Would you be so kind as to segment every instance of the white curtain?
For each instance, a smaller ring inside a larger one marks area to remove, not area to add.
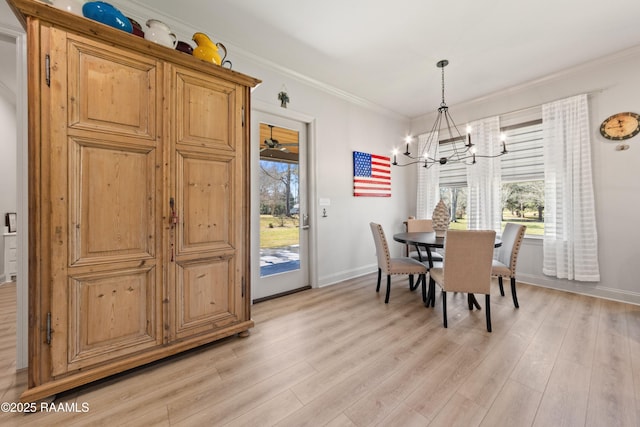
[[[440,199],[439,182],[439,172],[438,165],[432,165],[428,168],[423,167],[423,164],[418,164],[417,169],[418,182],[417,189],[417,206],[416,219],[430,219],[437,203]],[[436,156],[438,141],[438,132],[430,132],[418,136],[418,153],[434,158]],[[431,148],[428,152],[427,147],[429,141],[432,141]]]
[[[574,97],[543,105],[543,131],[545,178],[545,221],[543,273],[548,275],[570,280],[591,281],[600,281],[597,247],[597,239],[591,157],[589,116],[587,94]]]
[[[499,117],[494,117],[471,123],[471,142],[475,144],[476,154],[476,163],[467,167],[467,180],[468,190],[467,207],[468,229],[475,230],[494,230],[499,234],[501,227],[501,157],[490,158],[481,156],[494,156],[500,153],[502,149],[500,138],[500,132]]]

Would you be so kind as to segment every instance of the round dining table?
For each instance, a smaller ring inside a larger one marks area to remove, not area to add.
[[[428,268],[430,269],[434,267],[433,256],[432,258],[431,249],[444,248],[446,237],[437,237],[435,232],[401,232],[393,235],[393,239],[398,242],[416,246],[416,249],[423,247],[426,251],[428,259]],[[425,302],[425,306],[433,306],[435,301],[435,290],[430,283],[427,300]],[[470,309],[472,305],[480,310],[480,306],[473,294],[468,294],[469,303]],[[502,242],[497,236],[495,239],[494,247],[501,247]],[[417,254],[420,254],[419,249]]]
[[[428,258],[429,268],[433,268],[433,261],[431,253],[431,249],[440,248],[444,248],[445,242],[445,237],[437,237],[435,232],[401,232],[393,235],[393,239],[398,242],[425,248],[427,253]],[[497,236],[495,239],[494,247],[501,247],[502,242]]]

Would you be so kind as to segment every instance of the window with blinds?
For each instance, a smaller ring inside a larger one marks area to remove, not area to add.
[[[544,180],[544,169],[542,139],[542,123],[541,118],[524,123],[516,124],[500,128],[506,137],[508,153],[501,158],[502,182]],[[435,165],[431,167],[440,167],[440,186],[453,188],[466,187],[466,165],[461,163],[449,163],[444,165]],[[450,142],[440,144],[438,157],[442,157],[452,155],[454,145]]]
[[[505,134],[508,153],[501,157],[501,170],[503,206],[503,222],[512,222],[527,224],[527,235],[542,235],[544,228],[543,218],[544,202],[544,194],[539,188],[544,179],[544,169],[541,113],[540,108],[533,108],[500,117],[501,131]],[[466,228],[466,209],[467,165],[459,163],[449,163],[444,165],[432,165],[439,168],[439,181],[441,197],[455,213],[458,223],[451,223],[451,228]],[[438,157],[449,156],[453,150],[453,144],[448,141],[440,143]]]

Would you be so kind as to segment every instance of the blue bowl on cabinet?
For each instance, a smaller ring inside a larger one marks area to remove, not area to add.
[[[105,2],[99,1],[85,3],[82,8],[83,15],[88,18],[104,24],[124,31],[129,33],[133,33],[133,27],[129,19],[124,16],[120,11],[113,6]]]

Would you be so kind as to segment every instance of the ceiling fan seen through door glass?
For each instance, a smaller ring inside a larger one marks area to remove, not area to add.
[[[293,147],[298,145],[298,142],[288,142],[282,143],[278,140],[273,137],[273,131],[274,125],[268,124],[267,125],[270,129],[270,133],[269,137],[264,139],[263,144],[260,151],[262,152],[266,150],[279,150],[286,153],[290,152],[289,147]]]

